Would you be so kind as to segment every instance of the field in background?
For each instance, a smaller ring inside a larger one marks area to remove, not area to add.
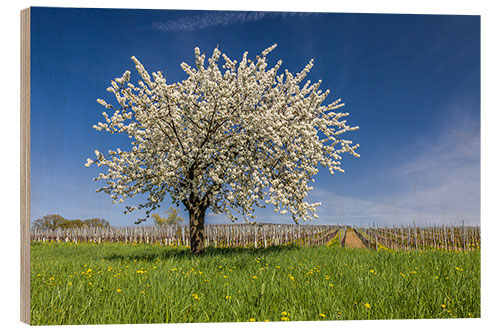
[[[205,226],[205,246],[222,247],[243,247],[266,248],[270,246],[294,245],[305,246],[328,245],[334,243],[344,247],[346,234],[354,232],[365,247],[377,250],[379,246],[386,248],[406,250],[425,250],[436,249],[452,251],[469,251],[479,249],[481,241],[479,226],[467,226],[463,223],[459,226],[443,226],[421,227],[414,226],[383,228],[374,226],[370,228],[328,225],[319,226],[309,225],[271,224],[241,224],[209,225]],[[189,246],[189,231],[187,226],[147,226],[145,227],[90,227],[75,229],[67,229],[45,230],[35,229],[31,231],[31,241],[46,241],[81,243],[83,242],[104,243],[115,242],[137,244],[135,243],[158,244],[173,246]]]
[[[33,325],[192,322],[209,322],[382,319],[427,318],[463,318],[480,316],[480,250],[464,251],[457,245],[456,251],[428,250],[408,251],[392,250],[378,243],[377,250],[341,248],[346,230],[338,227],[336,231],[324,230],[322,236],[327,246],[271,246],[254,249],[255,237],[248,247],[225,248],[209,246],[203,256],[191,256],[187,247],[134,243],[80,242],[76,244],[70,240],[58,242],[31,242],[31,316]],[[368,230],[359,230],[367,240],[371,239]],[[264,246],[264,239],[257,239],[258,246]]]

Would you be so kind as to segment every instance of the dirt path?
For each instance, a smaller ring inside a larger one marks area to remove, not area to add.
[[[348,229],[346,233],[345,246],[345,247],[350,248],[366,248],[365,246],[359,238],[352,229]]]

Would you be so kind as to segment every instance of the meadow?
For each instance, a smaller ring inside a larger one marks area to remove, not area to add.
[[[435,250],[419,251],[351,249],[335,246],[339,240],[326,246],[273,246],[266,248],[223,248],[207,247],[205,255],[191,256],[188,248],[148,244],[31,242],[31,324],[36,325],[147,323],[345,320],[480,317],[480,251],[460,252]]]

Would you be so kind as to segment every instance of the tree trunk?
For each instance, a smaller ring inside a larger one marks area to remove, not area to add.
[[[201,254],[204,252],[205,242],[204,226],[205,212],[206,209],[200,206],[193,206],[189,211],[190,240],[191,254]]]

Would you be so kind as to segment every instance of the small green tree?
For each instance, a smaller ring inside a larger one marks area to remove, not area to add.
[[[179,211],[179,210],[172,207],[170,207],[167,211],[168,216],[166,217],[161,217],[159,214],[155,213],[151,215],[153,217],[155,225],[162,226],[176,226],[180,225],[183,221],[183,218],[178,215]]]

